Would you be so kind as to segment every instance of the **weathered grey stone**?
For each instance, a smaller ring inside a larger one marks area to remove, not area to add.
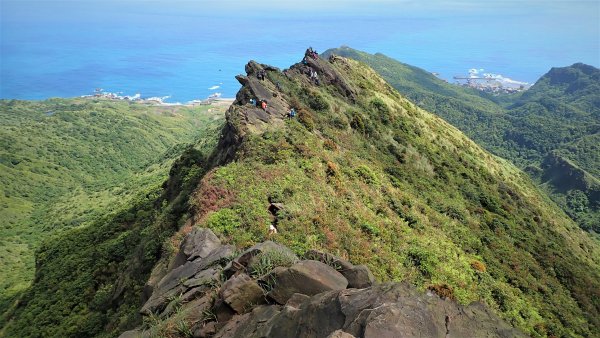
[[[215,315],[218,322],[223,323],[228,321],[235,315],[235,311],[220,298],[216,300],[214,305],[212,309],[212,313]]]
[[[161,318],[166,318],[171,315],[180,307],[182,311],[186,311],[188,314],[186,317],[188,321],[192,322],[202,320],[204,315],[204,311],[205,311],[211,308],[213,304],[213,300],[215,296],[215,292],[204,293],[201,297],[194,298],[187,301],[182,298],[177,298],[172,300],[166,307],[160,315]]]
[[[141,309],[140,313],[147,315],[154,313],[161,312],[170,300],[170,298],[183,294],[187,291],[187,287],[182,284],[184,282],[195,275],[200,271],[200,263],[196,262],[187,262],[187,263],[173,270],[163,277],[154,290],[151,296]]]
[[[187,262],[187,263],[173,270],[163,277],[157,286],[153,294],[160,293],[173,288],[202,271],[200,262]]]
[[[314,295],[325,291],[346,289],[348,283],[346,279],[338,272],[329,266],[318,261],[307,260],[296,263],[286,270],[282,270],[274,276],[275,280],[274,287],[267,295],[280,304],[285,304],[294,293],[299,293],[307,295]]]
[[[207,255],[222,244],[219,239],[210,229],[204,228],[195,228],[188,236],[189,239],[183,249],[187,257],[187,260],[193,260],[197,258],[203,258],[209,256]]]
[[[443,337],[446,333],[444,327],[439,325],[439,321],[433,317],[435,313],[426,307],[424,308],[418,303],[398,304],[399,303],[390,304],[385,304],[369,311],[365,321],[364,338],[398,338],[421,337]]]
[[[222,299],[235,311],[240,314],[246,312],[251,309],[251,306],[265,303],[265,300],[262,288],[252,278],[245,274],[238,274],[226,281],[219,292]]]
[[[294,293],[288,300],[285,304],[286,307],[295,308],[300,308],[300,307],[304,302],[309,300],[310,296],[298,293]]]
[[[194,328],[193,333],[193,338],[201,338],[212,337],[217,331],[217,323],[215,322],[210,322],[206,323],[200,323]]]
[[[347,261],[337,257],[331,254],[315,250],[309,250],[305,253],[304,257],[309,260],[315,260],[329,265],[340,271],[353,269],[354,265]]]
[[[484,307],[478,304],[463,307],[452,301],[445,301],[434,295],[430,296],[421,293],[409,285],[398,283],[386,283],[363,289],[349,289],[325,292],[315,295],[300,303],[298,307],[286,306],[260,306],[243,316],[235,316],[215,337],[326,337],[330,336],[383,338],[390,337],[496,337],[502,338],[515,337],[525,337],[524,333],[512,328]]]
[[[203,270],[198,273],[191,278],[183,282],[183,285],[188,288],[192,288],[197,287],[203,285],[214,285],[219,281],[220,269],[212,268],[208,268],[210,269]]]
[[[194,227],[190,233],[185,237],[180,246],[180,250],[169,266],[169,270],[174,269],[184,264],[189,260],[193,260],[198,257],[203,258],[207,256],[212,251],[221,245],[220,241],[216,235],[209,229],[205,228],[200,228]]]
[[[355,336],[345,332],[341,330],[337,330],[333,332],[326,338],[355,338]]]
[[[210,288],[207,286],[202,285],[202,286],[195,287],[187,290],[181,297],[182,302],[187,302],[200,297],[204,295]]]
[[[225,266],[224,270],[224,274],[228,277],[232,276],[235,272],[243,270],[251,264],[254,257],[261,253],[271,252],[273,251],[278,252],[278,254],[289,256],[291,260],[297,260],[297,256],[288,248],[286,247],[271,241],[266,241],[255,245],[246,250],[231,262]]]
[[[200,263],[200,269],[205,269],[217,264],[222,264],[227,261],[231,259],[235,252],[235,246],[231,245],[224,245],[216,248],[212,251],[204,258],[197,258],[193,261]]]
[[[366,266],[362,265],[358,265],[353,267],[350,269],[340,271],[343,276],[348,280],[348,288],[358,288],[358,289],[370,287],[375,283],[375,279],[373,275],[370,270]]]
[[[294,336],[281,336],[273,335],[270,331],[273,324],[272,321],[281,310],[281,306],[272,305],[268,306],[262,305],[254,308],[251,313],[233,317],[214,337],[219,338],[246,337],[296,337]]]
[[[162,293],[154,293],[143,306],[139,312],[144,315],[149,315],[153,313],[158,313],[162,312],[164,308],[168,305],[172,298],[180,295],[184,293],[187,289],[182,285],[177,285],[177,286]]]

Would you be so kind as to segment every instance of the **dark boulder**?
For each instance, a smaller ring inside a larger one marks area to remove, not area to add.
[[[297,263],[286,269],[281,269],[275,272],[272,276],[274,283],[272,290],[267,295],[280,304],[284,304],[296,293],[298,293],[311,296],[325,291],[346,289],[348,283],[346,279],[338,272],[326,264],[317,261],[309,260],[305,260]]]
[[[323,252],[315,250],[308,250],[304,255],[305,258],[309,260],[315,260],[329,265],[340,271],[353,269],[354,265],[347,261],[328,253]]]
[[[230,306],[234,311],[240,314],[246,312],[252,308],[250,307],[259,304],[265,303],[263,289],[258,285],[256,281],[246,274],[239,274],[234,276],[225,282],[221,288],[219,294],[226,304]]]
[[[192,231],[185,237],[180,246],[180,250],[171,263],[168,270],[174,269],[182,265],[187,261],[205,257],[212,251],[221,245],[221,243],[217,236],[209,229],[203,228],[202,229],[194,227]]]
[[[357,289],[366,288],[372,286],[375,282],[375,278],[369,269],[364,265],[359,265],[348,269],[340,271],[343,276],[348,280],[348,288],[359,288]]]
[[[235,252],[235,246],[231,245],[223,245],[225,246],[220,246],[211,251],[207,256],[202,258],[198,257],[193,261],[199,263],[199,269],[206,269],[215,265],[219,264],[223,264],[231,259]]]

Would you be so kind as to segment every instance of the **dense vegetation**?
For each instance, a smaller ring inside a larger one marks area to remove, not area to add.
[[[424,288],[441,290],[462,302],[482,300],[514,325],[534,336],[591,336],[599,334],[600,247],[540,193],[528,177],[512,165],[485,152],[456,129],[404,99],[364,65],[348,61],[334,61],[340,77],[360,88],[361,95],[353,102],[342,98],[335,86],[314,87],[301,77],[285,77],[271,71],[268,75],[272,83],[280,83],[290,104],[298,108],[298,119],[287,122],[284,128],[266,126],[263,133],[246,135],[234,162],[210,171],[203,179],[193,198],[195,224],[209,227],[241,247],[264,240],[274,218],[268,211],[269,202],[282,202],[285,208],[277,217],[278,234],[275,239],[301,253],[313,247],[335,253],[354,262],[367,264],[380,280],[404,280]],[[237,129],[243,129],[244,120],[236,120],[236,112],[247,108],[235,106],[230,119]]]
[[[337,54],[367,63],[397,90],[422,108],[435,113],[458,128],[474,140],[495,154],[511,160],[521,168],[525,168],[544,190],[584,229],[600,232],[600,106],[600,70],[588,65],[578,64],[562,68],[554,68],[541,78],[528,90],[521,94],[506,96],[492,96],[476,90],[448,84],[426,71],[397,61],[379,53],[374,55],[343,47],[329,50],[324,55]]]
[[[8,301],[29,285],[34,275],[34,253],[41,240],[49,236],[55,231],[84,225],[108,213],[119,210],[140,192],[160,185],[166,177],[173,159],[182,152],[184,144],[190,142],[218,123],[214,118],[221,119],[223,108],[212,109],[213,113],[207,113],[208,107],[163,107],[105,100],[67,99],[53,99],[39,102],[0,100],[0,117],[3,122],[0,131],[0,219],[2,223],[0,230],[0,285],[0,309],[6,308]]]
[[[510,163],[490,155],[449,124],[409,102],[364,64],[339,58],[330,65],[324,59],[314,62],[331,68],[338,84],[344,81],[357,91],[351,99],[323,77],[320,87],[296,70],[287,75],[269,70],[262,91],[276,91],[299,112],[296,119],[249,126],[240,113],[251,108],[249,104],[234,104],[228,114],[228,121],[213,157],[206,159],[207,148],[190,148],[176,161],[163,188],[141,194],[119,212],[49,239],[37,253],[38,270],[32,287],[4,317],[6,336],[113,336],[123,329],[134,327],[141,320],[137,314],[144,282],[158,258],[168,263],[184,230],[193,225],[210,227],[225,240],[243,247],[267,239],[269,226],[277,218],[278,234],[271,238],[301,253],[309,249],[323,249],[355,262],[367,264],[380,280],[404,280],[420,287],[435,290],[463,302],[481,300],[514,325],[534,336],[592,336],[600,334],[600,247],[538,191],[529,178]],[[283,208],[275,217],[267,210],[271,202],[283,203]],[[215,159],[229,159],[215,168]]]

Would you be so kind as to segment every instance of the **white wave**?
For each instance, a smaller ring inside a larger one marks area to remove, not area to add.
[[[210,90],[215,90],[221,87],[219,85],[215,85],[207,89]]]

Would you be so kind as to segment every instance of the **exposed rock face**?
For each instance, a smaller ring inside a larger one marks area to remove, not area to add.
[[[237,148],[248,132],[258,134],[262,133],[270,126],[277,128],[283,127],[287,115],[292,107],[287,100],[288,94],[278,79],[284,78],[298,80],[310,86],[331,85],[338,89],[337,94],[343,96],[353,102],[357,99],[358,90],[342,74],[337,68],[347,69],[351,66],[343,58],[334,58],[328,59],[306,57],[306,62],[297,63],[282,72],[278,68],[251,61],[245,66],[246,75],[237,75],[236,78],[242,87],[236,95],[236,99],[227,112],[226,116],[227,124],[223,130],[217,149],[221,150],[213,154],[210,162],[214,165],[235,159]],[[263,110],[259,104],[252,104],[250,100],[267,100],[267,108]],[[317,72],[319,85],[310,76],[311,72]]]
[[[237,313],[244,313],[254,305],[262,304],[265,303],[264,294],[262,288],[258,285],[256,281],[246,274],[242,273],[234,276],[225,282],[220,290],[219,295],[224,301],[227,304]]]
[[[353,264],[349,262],[336,257],[328,253],[325,253],[314,250],[309,250],[304,256],[308,259],[318,260],[319,261],[332,266],[346,278],[348,282],[348,288],[365,288],[371,286],[375,283],[375,278],[367,267],[363,265],[354,266]]]
[[[235,77],[242,86],[236,96],[236,100],[232,106],[233,110],[241,117],[243,123],[252,131],[258,131],[263,124],[281,124],[290,108],[281,91],[276,82],[270,81],[269,73],[281,73],[279,69],[270,66],[259,64],[254,61],[250,61],[245,68],[247,75],[239,75]],[[265,100],[268,104],[266,109],[261,108],[260,105],[250,104],[252,99],[259,101]],[[266,75],[264,79],[259,79],[260,72]]]
[[[222,268],[217,266],[228,261],[234,253],[235,248],[230,245],[222,246],[217,236],[211,230],[195,228],[183,240],[179,251],[170,265],[170,271],[164,275],[157,284],[150,287],[150,280],[146,288],[152,291],[150,296],[140,311],[143,315],[160,314],[164,310],[168,312],[169,304],[181,301],[188,301],[202,295],[213,285],[218,283]]]
[[[305,260],[297,263],[287,269],[280,270],[273,274],[273,282],[275,286],[267,295],[280,304],[285,304],[293,294],[298,293],[310,296],[323,292],[333,290],[341,290],[347,288],[348,282],[344,276],[326,264],[317,261],[309,260]]]
[[[174,269],[188,261],[192,261],[197,258],[204,258],[213,250],[221,245],[220,241],[216,235],[207,229],[194,228],[191,233],[186,236],[182,242],[178,253],[171,264],[169,269]]]
[[[479,304],[464,307],[452,302],[442,300],[433,294],[425,295],[419,293],[408,285],[397,283],[379,284],[368,289],[350,289],[321,293],[306,300],[297,308],[287,306],[263,306],[255,308],[252,312],[232,319],[215,337],[352,337],[389,338],[406,337],[526,337],[502,321]]]
[[[375,283],[375,278],[371,272],[366,266],[362,265],[358,265],[346,270],[342,270],[341,274],[347,279],[349,288],[366,288],[371,286]]]
[[[374,338],[401,337],[525,337],[522,333],[502,321],[481,304],[462,306],[450,300],[444,300],[432,293],[424,294],[417,292],[413,287],[399,283],[374,284],[374,277],[365,265],[355,265],[329,254],[312,250],[303,256],[310,259],[300,261],[288,248],[270,241],[255,245],[233,259],[233,246],[222,245],[209,229],[199,229],[191,232],[183,241],[178,257],[187,257],[186,262],[167,273],[157,284],[150,298],[141,310],[144,315],[154,314],[163,319],[162,330],[178,327],[182,322],[189,326],[188,333],[195,337],[324,337],[337,338],[370,337]],[[259,277],[252,266],[265,263],[259,257],[270,254],[291,264],[284,266],[272,266],[269,273]],[[161,331],[154,327],[143,327],[125,332],[120,337],[149,337]],[[170,336],[185,335],[183,331],[176,329]],[[194,243],[202,247],[195,247],[189,243]]]

